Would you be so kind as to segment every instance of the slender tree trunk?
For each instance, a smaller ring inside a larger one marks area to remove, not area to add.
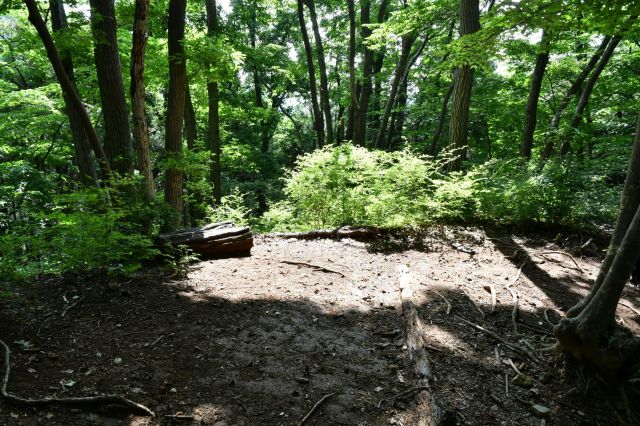
[[[346,139],[353,141],[354,139],[355,118],[358,114],[359,107],[356,86],[355,58],[356,52],[356,30],[355,11],[354,0],[347,0],[349,23],[349,51],[348,55],[349,81],[349,86],[350,100],[348,116],[347,130]]]
[[[630,163],[626,177],[620,204],[619,214],[606,255],[595,282],[592,287],[590,294],[567,312],[567,317],[575,317],[580,313],[598,291],[609,271],[631,221],[636,211],[640,205],[640,115],[639,113],[636,125],[636,131]]]
[[[90,0],[91,12],[91,24],[94,46],[94,54],[105,129],[104,145],[107,156],[111,164],[112,169],[122,175],[128,175],[133,170],[131,138],[129,126],[129,119],[122,77],[122,69],[119,54],[116,32],[117,28],[114,4],[114,0]]]
[[[169,88],[166,127],[165,149],[169,162],[166,173],[165,184],[165,199],[175,213],[169,227],[175,229],[180,226],[183,207],[183,172],[181,163],[182,159],[182,126],[184,121],[186,82],[186,61],[184,55],[184,41],[186,6],[186,0],[169,0],[168,27]]]
[[[578,75],[568,90],[565,94],[555,110],[550,123],[550,132],[551,136],[547,141],[542,156],[542,160],[547,160],[553,155],[555,134],[559,126],[559,124],[563,114],[572,98],[579,92],[584,82],[598,62],[610,41],[611,37],[605,35],[599,47],[582,70]]]
[[[540,46],[541,51],[537,54],[536,62],[532,76],[530,90],[526,107],[523,134],[520,149],[520,156],[527,159],[531,158],[531,153],[533,145],[534,135],[537,122],[537,110],[543,78],[549,59],[548,32],[545,30],[542,35]]]
[[[59,56],[54,42],[41,15],[35,0],[23,0],[28,10],[28,19],[34,27],[42,41],[63,93],[68,96],[73,107],[80,117],[84,130],[96,158],[99,164],[103,181],[108,181],[111,177],[111,170],[106,156],[90,118],[74,86],[65,71],[64,66]]]
[[[377,130],[379,129],[382,112],[381,102],[382,92],[382,84],[383,76],[380,74],[383,67],[386,53],[386,48],[383,47],[374,53],[374,58],[372,70],[373,78],[373,88],[369,118],[367,125],[369,129],[375,129],[377,134]],[[382,0],[380,3],[377,16],[377,23],[382,24],[386,20],[387,14],[386,12],[388,4],[388,0]],[[406,7],[406,1],[403,1],[403,6]],[[372,141],[375,144],[375,135]]]
[[[136,0],[133,31],[130,77],[131,77],[130,91],[134,125],[133,130],[136,147],[138,168],[144,177],[144,198],[147,203],[151,203],[155,197],[155,186],[151,163],[149,134],[145,108],[144,71],[149,5],[149,0]],[[150,228],[150,222],[147,226],[149,232]]]
[[[215,201],[218,205],[221,201],[222,194],[221,185],[221,147],[219,121],[219,87],[217,81],[209,81],[207,84],[208,100],[208,147],[211,157],[211,180],[213,187],[213,193]],[[212,38],[216,37],[218,33],[217,6],[215,0],[206,0],[207,22],[208,36]]]
[[[311,97],[314,125],[318,146],[320,148],[324,145],[325,139],[325,134],[323,116],[318,101],[315,68],[313,60],[313,54],[307,31],[304,15],[304,4],[303,0],[297,0],[297,12],[299,24],[304,46],[309,76],[310,91]]]
[[[192,152],[195,148],[195,142],[197,139],[197,123],[195,111],[192,100],[188,81],[186,85],[185,102],[184,127],[184,133],[188,149]]]
[[[404,80],[399,90],[398,89],[396,110],[393,115],[387,140],[386,147],[393,149],[398,147],[402,139],[404,125],[406,104],[407,100],[407,81]]]
[[[451,82],[443,99],[440,112],[437,126],[431,143],[429,151],[430,155],[435,156],[438,151],[438,146],[444,127],[448,109],[448,105],[454,90],[454,82]]]
[[[80,175],[80,181],[83,185],[90,186],[98,186],[99,182],[91,154],[91,149],[83,128],[81,118],[72,104],[70,97],[64,92],[65,111],[68,117],[71,132],[74,145],[75,159]],[[66,15],[62,0],[49,0],[52,26],[53,32],[64,32],[68,27]],[[60,53],[61,61],[65,71],[71,82],[75,87],[74,69],[72,55],[68,49],[62,49]]]
[[[594,87],[600,75],[612,56],[615,49],[621,40],[621,36],[613,36],[610,41],[593,71],[589,77],[585,86],[576,105],[575,111],[572,118],[571,126],[574,130],[578,127],[581,121],[583,112],[587,105]],[[571,147],[569,138],[566,138],[561,146],[559,154],[562,156],[566,155],[570,151]]]
[[[318,65],[318,69],[320,73],[320,95],[322,110],[324,115],[326,132],[326,138],[330,143],[334,141],[332,114],[330,106],[330,100],[324,50],[318,23],[314,0],[307,0],[307,5],[309,9],[315,43]]]
[[[391,85],[389,94],[381,120],[379,129],[376,137],[375,144],[376,148],[382,148],[383,142],[385,137],[386,129],[393,107],[396,101],[396,96],[409,61],[409,56],[414,42],[416,38],[414,35],[407,35],[402,37],[402,42],[401,53],[395,71],[394,78]]]
[[[367,46],[365,41],[372,33],[372,29],[368,26],[371,22],[370,18],[371,4],[371,0],[361,0],[361,13],[360,17],[361,23],[361,31],[363,55],[362,76],[362,88],[358,102],[359,106],[357,113],[354,118],[354,135],[353,140],[354,144],[364,146],[366,141],[369,104],[372,91],[372,78],[373,72],[374,52]]]
[[[463,161],[466,157],[466,153],[468,145],[468,130],[469,112],[473,81],[473,70],[469,64],[465,64],[455,70],[454,77],[454,85],[453,100],[449,132],[449,145],[452,151],[454,158],[449,162],[448,167],[449,171],[455,171],[460,170]],[[460,0],[460,24],[459,33],[461,37],[474,33],[480,29],[479,16],[479,0]]]

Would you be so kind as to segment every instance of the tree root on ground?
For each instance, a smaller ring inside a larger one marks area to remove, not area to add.
[[[30,407],[44,407],[54,405],[64,406],[74,408],[94,410],[103,409],[110,407],[119,408],[121,412],[144,416],[154,416],[154,414],[149,408],[118,395],[103,395],[90,397],[60,398],[28,399],[18,397],[7,392],[7,387],[10,375],[10,350],[6,343],[0,339],[0,344],[4,349],[5,354],[4,359],[4,375],[0,390],[0,394],[6,401],[15,405]]]

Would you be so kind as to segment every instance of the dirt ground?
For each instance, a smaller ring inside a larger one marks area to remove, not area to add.
[[[350,240],[287,240],[267,236],[257,237],[251,257],[202,261],[194,264],[186,279],[173,279],[160,269],[148,270],[129,282],[53,280],[17,289],[13,298],[3,300],[0,309],[0,336],[11,348],[12,376],[7,390],[19,396],[34,398],[119,394],[149,407],[157,416],[148,418],[52,407],[37,411],[0,403],[0,425],[144,425],[173,424],[248,425],[296,425],[324,395],[332,394],[308,417],[307,425],[415,425],[418,421],[413,401],[417,391],[395,398],[415,386],[407,363],[406,332],[397,275],[397,265],[406,265],[411,273],[413,295],[427,330],[425,338],[435,379],[431,386],[439,405],[453,415],[459,425],[623,424],[625,396],[631,407],[640,403],[640,386],[626,386],[624,393],[607,388],[587,370],[575,368],[561,356],[542,349],[552,344],[551,324],[586,293],[599,268],[602,247],[592,243],[574,256],[577,265],[565,254],[570,247],[580,247],[588,238],[513,235],[468,228],[439,228],[420,236],[420,250],[405,248],[407,241],[388,239],[371,244]],[[463,320],[485,327],[505,339],[529,348],[543,361],[538,364],[479,332]],[[618,306],[618,320],[640,334],[640,318],[631,308]],[[629,285],[622,298],[628,306],[640,309],[640,292]],[[512,288],[518,301],[517,335],[512,320],[514,300],[507,287]],[[496,293],[496,306],[492,311],[491,287]]]

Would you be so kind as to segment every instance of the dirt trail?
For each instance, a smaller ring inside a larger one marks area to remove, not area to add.
[[[584,373],[569,367],[557,357],[539,350],[553,341],[544,313],[553,321],[586,292],[599,264],[599,259],[577,258],[579,270],[565,254],[554,244],[460,228],[427,240],[428,251],[373,252],[369,245],[351,240],[300,241],[258,237],[251,257],[198,262],[185,280],[169,280],[156,269],[129,283],[88,282],[80,284],[52,282],[20,290],[20,297],[8,301],[0,308],[0,337],[11,345],[13,370],[9,390],[24,397],[89,395],[102,392],[117,393],[150,407],[157,418],[119,417],[54,408],[37,412],[0,405],[0,424],[131,425],[176,423],[167,415],[187,415],[179,424],[250,425],[296,425],[325,394],[334,394],[315,410],[305,425],[417,425],[412,395],[394,400],[395,396],[411,388],[396,268],[399,263],[407,265],[413,276],[412,291],[428,331],[426,340],[435,376],[432,388],[441,407],[454,413],[458,424],[541,424],[541,415],[548,424],[616,424],[610,409],[621,407]],[[473,329],[459,318],[484,326],[506,339],[533,349],[544,361],[539,365]],[[619,307],[620,320],[639,333],[639,317],[627,308]],[[512,325],[513,301],[508,285],[518,296],[518,335]],[[629,287],[624,297],[632,306],[640,307],[639,291]],[[84,298],[63,317],[64,297],[70,302]],[[549,413],[533,413],[526,400],[549,409]],[[36,350],[21,351],[20,340],[30,342]],[[491,285],[496,293],[495,313],[491,313]],[[514,381],[516,368],[523,376]]]

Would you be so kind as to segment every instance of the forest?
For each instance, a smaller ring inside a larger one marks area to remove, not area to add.
[[[429,425],[474,424],[640,424],[640,137],[640,2],[625,0],[0,0],[0,355],[0,424]]]

